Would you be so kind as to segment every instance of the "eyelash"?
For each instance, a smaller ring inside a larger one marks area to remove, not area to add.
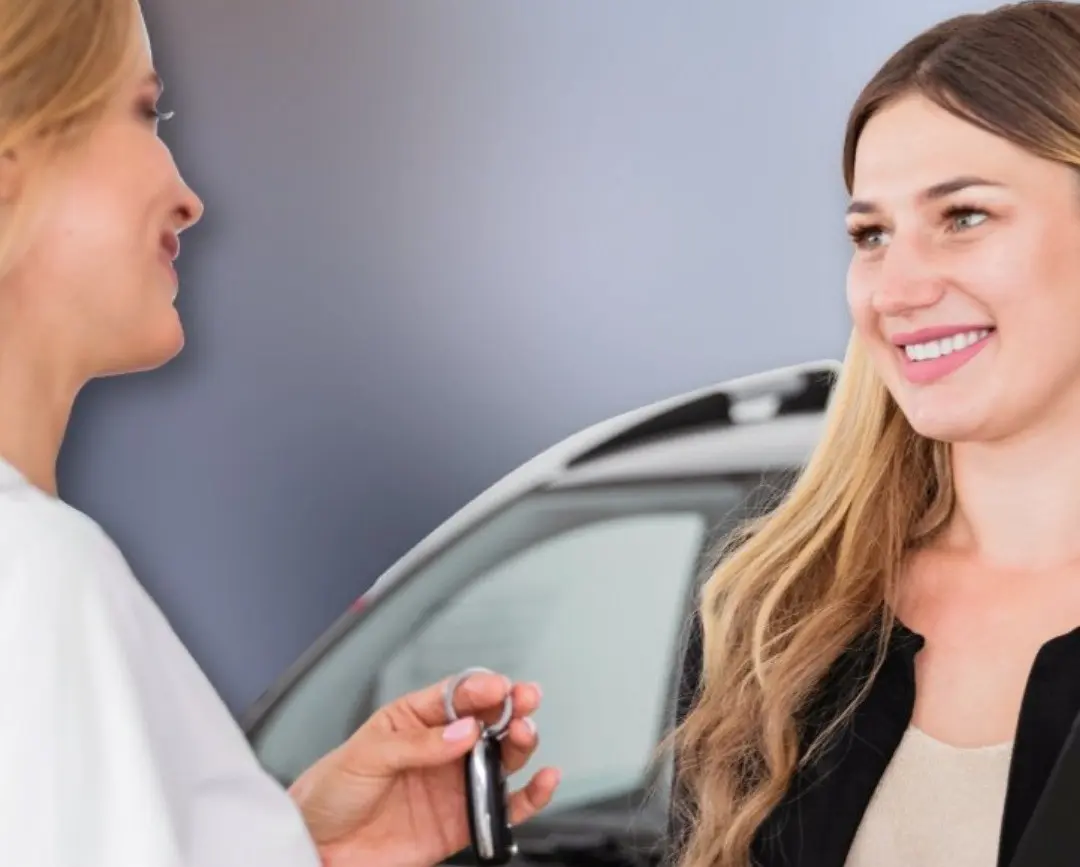
[[[942,216],[945,223],[952,224],[960,217],[974,215],[989,216],[988,212],[984,209],[972,206],[954,205],[946,209]],[[848,233],[856,247],[862,247],[870,236],[877,232],[881,232],[883,227],[876,225],[851,228]],[[949,231],[964,231],[950,226]]]
[[[175,111],[169,111],[163,112],[158,109],[156,105],[147,105],[143,107],[143,113],[146,118],[155,122],[161,122],[171,120],[175,115]]]

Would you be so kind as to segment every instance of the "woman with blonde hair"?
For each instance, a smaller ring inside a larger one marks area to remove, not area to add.
[[[428,867],[468,845],[463,758],[479,737],[479,722],[510,712],[503,762],[509,773],[521,768],[538,744],[530,719],[541,698],[535,684],[512,684],[493,673],[468,679],[447,709],[440,683],[380,708],[352,737],[302,775],[287,794],[261,769],[234,720],[100,527],[58,499],[56,461],[76,395],[93,378],[159,367],[180,351],[184,335],[174,305],[179,234],[200,218],[203,205],[183,181],[158,133],[160,87],[136,0],[0,0],[0,769],[0,864],[35,867]],[[510,821],[519,823],[547,804],[559,779],[554,769],[543,769],[510,798]]]
[[[686,653],[675,742],[678,774],[672,827],[681,867],[1004,867],[1012,858],[1080,706],[1080,5],[1028,1],[948,20],[915,37],[888,60],[863,90],[850,115],[843,155],[852,251],[846,288],[854,329],[822,441],[787,497],[733,541],[707,582]]]

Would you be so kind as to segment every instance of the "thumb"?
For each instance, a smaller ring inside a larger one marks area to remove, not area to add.
[[[477,721],[469,716],[445,726],[406,731],[383,731],[378,737],[365,745],[365,758],[370,755],[370,764],[377,764],[384,773],[399,773],[405,771],[439,766],[460,758],[475,744],[480,731]]]

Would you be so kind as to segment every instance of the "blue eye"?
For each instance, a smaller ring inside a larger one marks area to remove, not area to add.
[[[946,212],[946,217],[952,229],[958,231],[974,228],[986,221],[990,217],[985,211],[975,208],[958,206],[950,209]]]
[[[870,249],[875,248],[885,243],[884,237],[885,233],[883,228],[879,226],[865,226],[850,229],[849,234],[855,246],[861,249]]]

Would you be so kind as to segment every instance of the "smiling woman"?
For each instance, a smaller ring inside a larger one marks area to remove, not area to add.
[[[1035,414],[1063,412],[1080,376],[1080,349],[1074,324],[1080,320],[1080,246],[1076,242],[1077,204],[1080,192],[1076,166],[1044,156],[1062,154],[1059,143],[1035,153],[1016,142],[1032,135],[1042,119],[1033,107],[1030,118],[1014,117],[1028,136],[1001,137],[920,92],[889,101],[864,121],[851,171],[853,200],[848,219],[856,250],[849,269],[848,296],[860,337],[891,394],[922,433],[942,439],[998,438],[1030,425]],[[1002,104],[1000,89],[982,97],[993,107]],[[1033,95],[1020,94],[1016,101],[1038,106]],[[976,94],[991,85],[981,79]],[[962,335],[963,346],[954,345],[954,335]]]
[[[1080,97],[1080,7],[1070,3],[1026,2],[948,20],[917,36],[888,60],[860,95],[850,115],[843,154],[852,254],[846,287],[854,329],[820,446],[783,504],[737,534],[705,589],[684,669],[684,709],[676,735],[678,778],[672,829],[683,867],[900,867],[1009,865],[1080,706],[1080,436]]]

